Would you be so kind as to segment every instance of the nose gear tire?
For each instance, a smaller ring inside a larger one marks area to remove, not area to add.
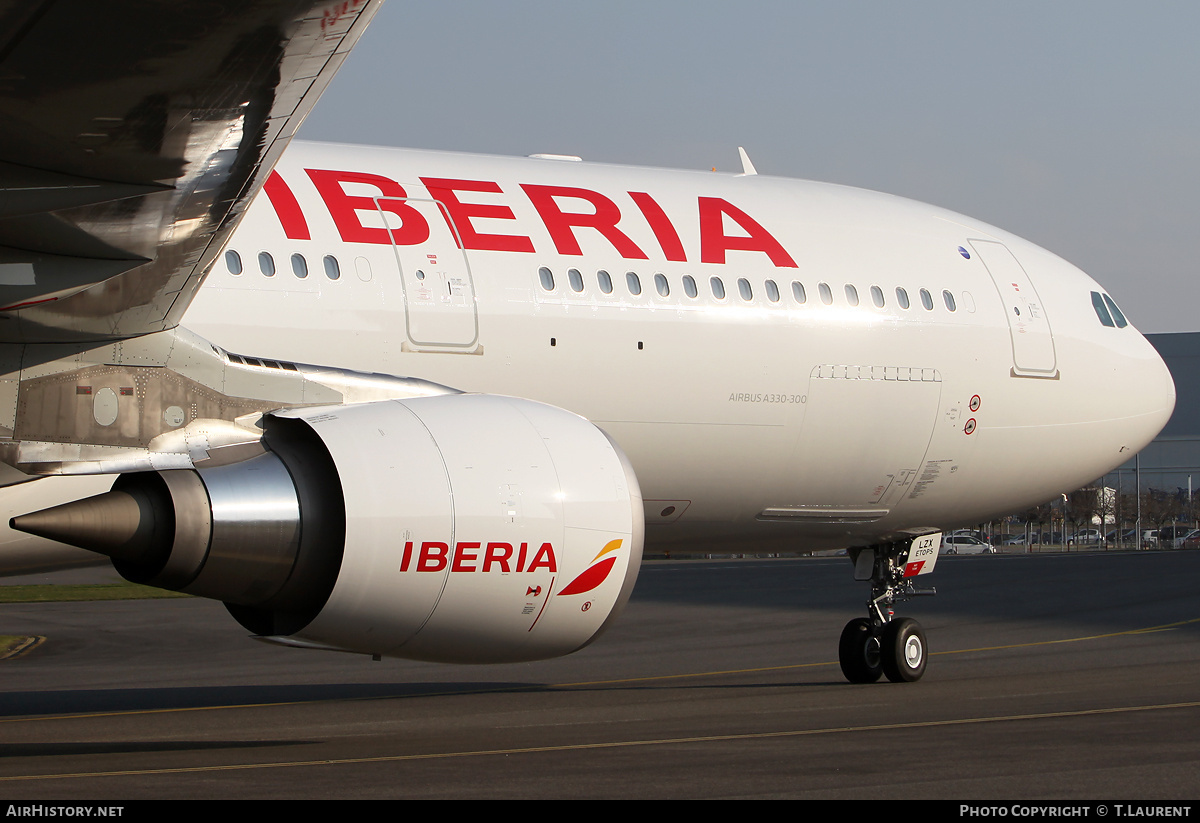
[[[853,683],[873,683],[879,679],[883,671],[882,667],[880,639],[874,632],[871,622],[865,618],[855,618],[844,627],[839,644],[839,660],[842,671],[847,680]]]
[[[928,654],[928,648],[925,635],[918,621],[908,618],[897,618],[888,623],[884,628],[880,639],[880,659],[883,673],[891,682],[913,682],[921,678],[925,670]]]

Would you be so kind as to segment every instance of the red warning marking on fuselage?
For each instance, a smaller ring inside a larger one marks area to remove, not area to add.
[[[903,577],[907,577],[919,575],[926,561],[916,561],[906,564]]]

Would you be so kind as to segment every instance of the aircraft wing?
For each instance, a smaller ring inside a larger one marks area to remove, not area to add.
[[[211,265],[296,131],[383,0],[31,0],[0,0],[0,487],[45,474],[102,474],[236,462],[263,451],[261,415],[278,409],[444,393],[445,387],[383,376],[368,378],[334,369],[234,358],[177,325]]]
[[[70,342],[116,340],[176,327],[207,270],[302,121],[372,17],[381,0],[209,0],[205,2],[147,2],[143,0],[38,0],[31,2],[0,1],[0,342]]]

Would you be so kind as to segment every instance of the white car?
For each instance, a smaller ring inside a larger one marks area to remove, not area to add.
[[[943,537],[939,554],[961,555],[992,554],[996,551],[991,544],[969,535],[951,534]]]
[[[1104,541],[1104,534],[1100,531],[1096,529],[1086,529],[1078,532],[1069,538],[1068,542],[1072,545],[1089,545],[1102,544]]]

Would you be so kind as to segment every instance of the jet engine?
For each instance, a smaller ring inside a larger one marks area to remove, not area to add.
[[[644,515],[637,480],[625,455],[600,429],[574,414],[532,401],[497,396],[458,394],[276,412],[264,418],[266,453],[246,461],[209,469],[123,474],[108,493],[13,519],[14,528],[104,553],[128,580],[221,600],[240,623],[258,636],[293,645],[451,662],[509,662],[557,656],[576,650],[597,637],[628,599],[640,568]]]

